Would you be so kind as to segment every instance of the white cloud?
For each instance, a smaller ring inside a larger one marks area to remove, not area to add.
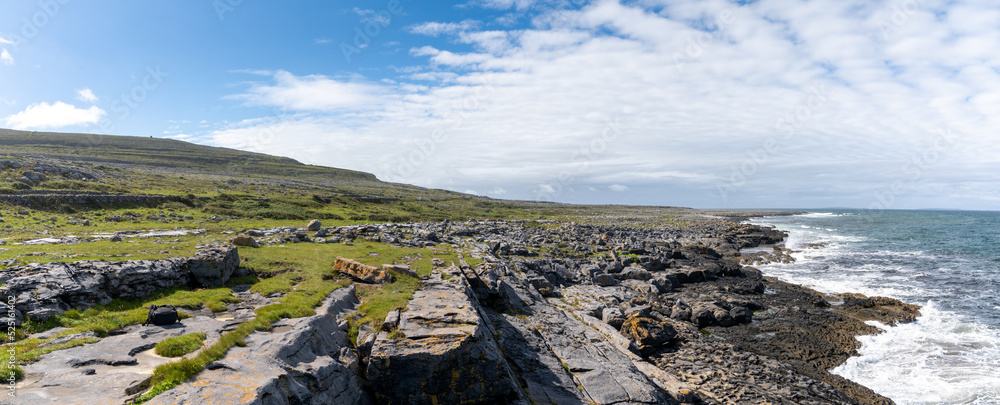
[[[630,189],[629,188],[629,187],[623,185],[615,184],[610,186],[609,185],[609,189],[616,192],[624,192]]]
[[[409,32],[422,35],[437,36],[444,34],[452,34],[470,30],[481,24],[477,21],[471,20],[465,20],[460,22],[454,23],[427,22],[412,26],[408,28]]]
[[[248,92],[233,97],[245,101],[248,105],[263,106],[275,106],[286,110],[301,111],[330,111],[363,108],[378,101],[384,90],[377,86],[356,80],[340,80],[320,75],[315,75],[299,77],[285,71],[279,71],[273,74],[274,84],[254,83]]]
[[[356,7],[352,9],[357,15],[362,17],[362,22],[375,22],[385,26],[391,22],[392,14],[387,10],[378,11],[370,9],[363,9]]]
[[[0,37],[0,44],[8,44],[13,45],[14,43],[13,41]]]
[[[334,41],[332,39],[322,38],[318,38],[313,41],[317,44],[320,45],[328,44]]]
[[[165,136],[164,138],[182,141],[189,142],[196,139],[196,137],[192,135],[188,134],[177,134],[175,135]]]
[[[10,65],[14,64],[14,60],[12,56],[8,51],[7,49],[3,48],[0,52],[0,63],[2,63],[6,65]]]
[[[22,111],[5,118],[7,126],[16,129],[41,129],[60,128],[72,126],[97,124],[101,117],[107,115],[105,111],[95,106],[84,110],[62,102],[57,102],[51,105],[45,102],[31,105]]]
[[[506,190],[501,187],[497,186],[497,187],[490,191],[488,194],[493,195],[498,195],[496,196],[507,194],[507,190]]]
[[[91,89],[87,88],[77,90],[77,95],[76,99],[82,101],[91,103],[95,103],[99,98],[93,93]]]
[[[271,82],[258,83],[237,97],[250,105],[274,106],[297,114],[281,123],[250,121],[210,134],[211,143],[222,145],[263,146],[262,150],[314,163],[371,171],[384,179],[459,190],[508,186],[510,198],[534,198],[539,191],[566,201],[593,198],[645,198],[649,200],[580,201],[688,204],[713,207],[728,206],[848,205],[868,207],[875,191],[915,174],[904,165],[932,150],[937,159],[920,172],[920,182],[941,187],[919,187],[896,199],[896,209],[941,195],[969,195],[958,183],[980,178],[988,192],[966,207],[991,207],[1000,185],[993,177],[1000,146],[991,136],[1000,130],[1000,28],[998,7],[980,2],[923,3],[905,22],[885,32],[883,23],[892,23],[892,4],[852,0],[797,2],[759,0],[740,7],[724,1],[646,0],[639,2],[600,1],[581,8],[539,11],[533,1],[487,0],[478,4],[498,8],[534,9],[533,25],[506,30],[462,25],[463,21],[424,23],[410,29],[427,35],[455,33],[454,44],[431,39],[409,51],[417,66],[398,67],[399,76],[376,84],[360,79],[276,72]],[[606,193],[583,193],[591,184],[622,186],[637,192],[611,197]],[[954,131],[957,139],[941,151],[934,150],[938,128]],[[719,187],[730,190],[727,199],[720,196]],[[657,193],[677,200],[656,199]]]

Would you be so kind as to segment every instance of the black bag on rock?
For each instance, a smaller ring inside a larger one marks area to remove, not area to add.
[[[174,306],[170,305],[165,305],[161,306],[151,305],[148,316],[144,325],[157,325],[161,326],[174,324],[180,321],[178,313]]]

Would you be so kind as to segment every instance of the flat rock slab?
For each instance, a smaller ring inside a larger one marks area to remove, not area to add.
[[[181,323],[169,326],[132,326],[126,329],[126,334],[104,338],[99,342],[54,352],[44,356],[40,361],[24,367],[25,379],[16,385],[16,397],[3,399],[2,404],[61,405],[123,404],[137,394],[143,383],[150,378],[155,367],[176,360],[156,355],[153,351],[155,344],[167,338],[198,332],[205,332],[209,342],[219,339],[219,331],[232,324],[201,316],[186,319]]]
[[[439,278],[427,281],[422,290],[415,292],[407,310],[401,314],[398,330],[403,336],[390,337],[385,333],[379,333],[373,345],[367,370],[367,377],[380,403],[411,404],[509,403],[519,398],[510,376],[510,371],[465,284],[456,277],[445,282]]]
[[[357,372],[358,359],[348,345],[346,332],[338,328],[338,317],[352,310],[358,303],[352,286],[334,291],[316,311],[317,315],[310,317],[284,320],[275,324],[271,332],[256,332],[246,337],[246,347],[232,347],[223,360],[212,363],[192,380],[154,398],[149,404],[255,404],[281,405],[288,404],[321,404],[366,405],[372,401],[363,390]]]

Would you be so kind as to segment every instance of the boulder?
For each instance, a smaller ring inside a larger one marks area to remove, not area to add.
[[[248,235],[238,235],[231,240],[232,245],[247,247],[258,248],[259,246],[258,242],[252,237]]]
[[[651,316],[652,311],[651,306],[647,305],[641,305],[639,306],[631,307],[624,311],[624,315],[626,319],[629,318],[640,317],[647,318]]]
[[[620,309],[616,308],[604,308],[602,315],[602,321],[615,328],[619,329],[625,321],[625,317]]]
[[[629,279],[622,281],[622,285],[632,290],[640,297],[646,298],[651,296],[655,297],[661,290],[648,281]]]
[[[333,270],[346,275],[357,281],[372,284],[381,284],[393,281],[394,277],[384,270],[372,266],[366,265],[350,259],[338,257],[334,264]]]
[[[594,283],[600,286],[605,287],[613,286],[617,284],[617,280],[613,276],[609,274],[602,274],[595,275],[594,279]]]
[[[625,268],[622,272],[618,274],[618,278],[625,280],[629,279],[636,280],[649,280],[653,277],[650,272],[641,267],[635,266],[630,266]]]
[[[660,277],[655,277],[650,280],[651,284],[655,286],[659,293],[667,293],[673,291],[674,287],[679,285],[679,283],[675,283],[676,277],[672,279],[667,277],[659,276]]]
[[[636,348],[645,355],[659,347],[674,341],[678,334],[676,330],[670,325],[666,323],[652,318],[642,317],[633,317],[626,320],[621,327],[621,333],[627,338],[633,342]]]
[[[187,266],[193,278],[199,283],[204,286],[220,286],[226,283],[239,266],[238,249],[232,245],[212,245],[201,250],[193,256],[188,259]]]
[[[395,272],[399,274],[407,275],[413,277],[418,277],[418,274],[414,271],[410,265],[406,264],[385,264],[382,266],[382,270],[387,272],[390,271]]]
[[[479,315],[476,305],[463,284],[438,279],[428,281],[422,290],[415,292],[405,312],[401,314],[395,340],[384,333],[378,334],[371,352],[366,375],[379,403],[413,404],[509,403],[518,397],[518,391],[511,380],[509,368],[494,340],[488,326]]]
[[[692,309],[683,299],[678,299],[675,303],[671,309],[671,319],[679,320],[684,321],[690,321],[692,314]]]
[[[316,219],[312,219],[307,225],[306,229],[311,232],[315,232],[319,231],[322,227],[322,223],[318,220]]]
[[[752,322],[752,311],[745,307],[741,306],[735,306],[730,311],[730,316],[732,317],[733,321],[739,324],[746,324]]]

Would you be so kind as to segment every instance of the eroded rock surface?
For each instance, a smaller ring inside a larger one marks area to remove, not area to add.
[[[465,284],[458,277],[447,281],[438,277],[427,281],[421,291],[417,291],[404,312],[399,317],[399,322],[393,334],[382,332],[377,335],[370,353],[366,376],[379,403],[402,404],[454,404],[511,403],[520,397],[510,371],[495,341],[490,327],[482,317]]]
[[[155,344],[167,338],[197,332],[205,332],[209,341],[218,340],[221,331],[236,323],[205,317],[187,318],[181,323],[164,327],[134,325],[122,330],[120,334],[104,338],[99,342],[53,352],[42,357],[40,361],[23,367],[25,378],[16,385],[16,397],[3,400],[2,404],[45,405],[67,405],[124,404],[146,389],[150,377],[155,367],[175,360],[156,355],[153,351]],[[59,340],[64,342],[82,337],[74,335]],[[52,340],[49,344],[60,343]]]
[[[203,250],[191,258],[113,262],[86,261],[71,263],[32,264],[0,270],[0,294],[6,297],[14,297],[17,320],[28,318],[38,321],[43,321],[54,315],[73,308],[84,309],[100,304],[106,304],[115,299],[143,298],[159,290],[192,284],[199,286],[222,285],[240,264],[236,248],[232,246],[214,246]]]
[[[194,379],[156,397],[149,404],[254,404],[282,405],[289,404],[350,404],[365,405],[373,403],[368,393],[362,389],[357,356],[349,346],[346,331],[338,326],[343,316],[354,309],[358,303],[353,286],[334,291],[316,311],[317,316],[279,321],[271,332],[256,332],[247,337],[245,347],[232,347],[224,359],[211,364]]]

